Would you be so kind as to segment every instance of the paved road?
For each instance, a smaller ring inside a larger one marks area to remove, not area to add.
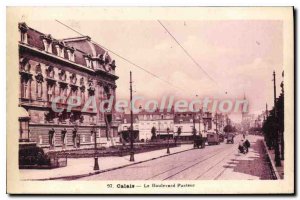
[[[204,180],[227,179],[233,180],[238,179],[242,179],[246,180],[253,179],[272,179],[272,176],[269,163],[266,158],[266,155],[263,146],[261,137],[255,136],[247,136],[251,143],[249,153],[245,155],[238,153],[237,144],[241,136],[237,136],[235,139],[236,143],[232,144],[221,143],[220,145],[206,146],[205,149],[195,149],[166,157],[150,161],[111,171],[83,178],[78,180]]]

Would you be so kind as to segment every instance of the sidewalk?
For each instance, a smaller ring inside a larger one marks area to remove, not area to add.
[[[280,179],[284,179],[284,162],[285,161],[281,160],[281,167],[276,167],[275,164],[275,153],[274,149],[270,150],[266,147],[267,152],[268,150],[268,155],[269,155],[274,169],[275,173],[277,173],[280,178]]]
[[[243,154],[236,152],[227,160],[231,160],[220,164],[224,168],[216,179],[223,180],[242,180],[240,179],[247,180],[270,180],[274,178],[270,167],[270,164],[267,158],[267,153],[263,142],[264,138],[260,136],[249,135],[245,137],[250,141],[251,145],[247,154]]]
[[[100,169],[99,171],[93,171],[94,162],[94,158],[69,158],[67,162],[68,162],[67,166],[65,167],[53,169],[24,169],[20,170],[20,178],[23,180],[47,180],[63,178],[67,178],[71,179],[73,175],[75,177],[81,176],[85,176],[115,169],[120,168],[154,159],[162,157],[167,156],[166,149],[157,150],[143,153],[135,154],[135,162],[129,162],[129,155],[121,157],[99,157],[98,161]],[[171,155],[177,153],[193,149],[193,144],[186,144],[179,147],[170,148]]]

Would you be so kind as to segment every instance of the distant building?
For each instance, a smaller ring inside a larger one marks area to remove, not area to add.
[[[154,127],[156,131],[156,137],[162,139],[167,138],[168,133],[170,137],[178,136],[178,128],[181,127],[181,133],[178,137],[184,140],[191,140],[193,137],[193,133],[194,123],[195,121],[195,127],[198,135],[199,133],[199,129],[203,137],[206,137],[207,132],[213,131],[212,123],[212,114],[209,112],[202,113],[184,112],[180,112],[174,113],[174,111],[168,112],[166,109],[161,112],[158,110],[152,113],[142,110],[137,114],[133,114],[133,130],[138,131],[138,141],[149,141],[152,136],[152,128]],[[124,114],[122,122],[119,127],[119,133],[129,130],[131,125],[130,114]]]
[[[97,133],[97,143],[106,143],[109,145],[117,141],[117,127],[118,127],[113,110],[103,113],[89,108],[84,112],[81,110],[89,97],[95,97],[97,105],[104,100],[109,99],[111,95],[116,95],[116,84],[115,82],[118,78],[115,74],[116,65],[108,53],[98,45],[92,42],[88,36],[84,37],[69,38],[59,40],[54,38],[49,34],[42,33],[29,27],[24,23],[19,23],[19,27],[20,39],[18,44],[19,48],[19,79],[20,83],[19,94],[19,104],[28,114],[28,121],[24,120],[25,118],[19,118],[20,122],[20,142],[31,142],[35,143],[46,150],[56,150],[82,148],[92,147],[94,143],[93,131]],[[71,112],[65,111],[69,104],[68,100],[71,96],[76,96],[81,98],[81,103],[79,106],[72,108]],[[53,112],[51,105],[57,96],[65,97],[57,103],[58,109],[62,109],[62,112]]]
[[[152,135],[151,131],[154,126],[156,130],[156,136],[159,138],[166,138],[169,133],[170,138],[171,137],[173,137],[174,123],[174,116],[173,111],[168,113],[166,109],[162,112],[161,113],[158,109],[154,112],[147,112],[143,110],[141,110],[138,114],[134,114],[133,117],[134,121],[133,122],[133,130],[137,130],[139,133],[138,139],[141,141],[146,141],[151,139]],[[122,131],[129,129],[131,125],[130,114],[125,114],[123,118],[122,124],[119,127],[119,132]],[[170,129],[168,134],[167,129]]]
[[[247,110],[247,112],[242,111],[242,121],[241,123],[242,127],[242,131],[249,131],[250,128],[254,126],[255,122],[255,116],[254,114],[250,114]],[[246,100],[245,94],[244,96],[244,100]]]
[[[184,140],[192,140],[193,138],[193,134],[194,124],[197,133],[195,134],[199,134],[199,129],[202,135],[203,133],[204,135],[204,126],[201,120],[200,113],[186,112],[181,112],[179,113],[175,113],[174,124],[174,131],[175,135]],[[178,135],[178,130],[180,127],[181,131],[180,135]]]

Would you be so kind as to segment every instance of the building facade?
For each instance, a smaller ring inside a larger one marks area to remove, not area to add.
[[[25,132],[20,124],[20,142],[35,142],[38,146],[48,150],[58,150],[78,148],[89,148],[95,143],[93,133],[97,136],[97,143],[101,143],[113,145],[117,140],[117,124],[115,120],[114,109],[103,112],[88,104],[89,100],[94,100],[97,106],[114,96],[113,104],[115,103],[116,95],[116,84],[115,82],[118,78],[115,74],[116,65],[107,52],[98,45],[92,42],[88,36],[84,37],[69,38],[60,40],[55,39],[51,35],[42,33],[29,27],[24,23],[19,23],[20,42],[18,43],[19,47],[19,80],[20,82],[19,105],[27,111],[29,118],[28,125],[28,134],[21,134]],[[53,110],[53,103],[55,103],[56,107],[59,112]],[[103,107],[108,108],[107,103],[103,103]]]
[[[174,122],[174,133],[177,137],[178,135],[178,130],[180,126],[181,132],[179,138],[186,140],[190,140],[193,139],[193,131],[194,127],[196,130],[196,134],[202,133],[200,134],[205,138],[206,138],[207,132],[212,130],[212,114],[209,112],[204,112],[200,111],[199,113],[189,112],[185,112],[175,113]]]
[[[154,127],[156,131],[156,137],[162,139],[169,137],[172,138],[175,136],[178,136],[178,130],[180,126],[181,132],[179,138],[185,140],[189,140],[193,139],[193,132],[194,124],[198,135],[199,133],[199,129],[203,137],[206,137],[208,131],[213,131],[213,123],[212,114],[209,112],[202,113],[184,112],[179,112],[177,113],[173,111],[167,113],[167,109],[162,112],[158,111],[152,112],[146,112],[141,110],[139,113],[133,115],[133,130],[138,132],[138,141],[149,141],[152,136],[152,128]],[[130,129],[131,123],[130,114],[124,114],[122,122],[119,127],[119,132],[125,131]]]
[[[147,112],[143,110],[140,110],[140,112],[133,115],[133,130],[138,131],[138,140],[143,142],[151,140],[152,134],[152,128],[154,127],[156,131],[156,135],[157,137],[162,139],[169,137],[173,137],[174,131],[174,116],[173,111],[171,112],[167,112],[167,110],[163,110],[161,113],[158,109],[154,112]],[[130,114],[125,114],[123,118],[122,123],[119,127],[119,132],[129,130],[131,125],[131,121]]]

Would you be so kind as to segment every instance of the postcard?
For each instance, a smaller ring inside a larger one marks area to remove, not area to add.
[[[12,194],[294,194],[294,164],[294,36],[293,7],[7,7],[7,193]]]

